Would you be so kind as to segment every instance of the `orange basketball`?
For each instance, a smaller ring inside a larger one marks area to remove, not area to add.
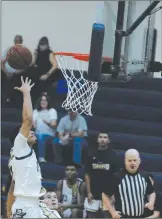
[[[13,68],[17,70],[24,70],[28,68],[32,61],[32,55],[28,48],[25,47],[21,45],[15,45],[9,49],[7,53],[7,61],[9,65]]]

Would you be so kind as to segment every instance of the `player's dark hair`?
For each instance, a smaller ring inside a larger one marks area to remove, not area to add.
[[[18,134],[20,130],[21,125],[20,127],[20,125],[15,128],[14,129],[11,133],[10,137],[9,138],[10,141],[13,147],[15,139]]]
[[[13,130],[11,133],[10,137],[9,138],[10,141],[13,147],[15,139],[19,132],[21,127],[21,125],[20,125],[18,126],[14,129]],[[33,127],[32,126],[31,131],[35,131]]]
[[[45,37],[42,37],[39,41],[38,47],[40,45],[48,45],[49,47],[49,42],[48,38],[44,36]]]
[[[72,166],[75,167],[75,168],[77,172],[80,167],[81,169],[81,165],[77,164],[73,162],[71,162],[67,164],[65,168],[65,171],[68,166]]]
[[[40,45],[48,45],[48,50],[52,52],[51,48],[50,50],[49,42],[48,38],[44,36],[45,37],[42,37],[39,41],[37,48],[37,51],[39,54],[40,50]]]
[[[41,103],[42,97],[46,97],[47,103],[48,101],[47,109],[51,109],[52,108],[51,105],[50,97],[46,94],[43,93],[38,99],[36,103],[35,109],[38,111],[41,111],[42,110],[41,105]]]
[[[98,137],[101,133],[106,134],[107,134],[109,138],[109,134],[108,133],[106,130],[102,130],[98,131],[97,135],[97,139]]]

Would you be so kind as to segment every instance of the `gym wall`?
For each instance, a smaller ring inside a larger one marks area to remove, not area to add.
[[[17,34],[21,34],[24,38],[24,44],[29,47],[33,51],[36,47],[41,36],[48,36],[51,46],[54,51],[63,51],[85,53],[89,53],[91,35],[92,25],[95,20],[96,14],[96,7],[99,3],[99,1],[77,1],[79,2],[71,1],[66,2],[64,1],[14,1],[2,1],[2,52],[4,50],[13,44],[13,37]],[[114,38],[114,31],[116,26],[117,6],[117,2],[111,1],[109,4],[110,8],[105,8],[105,24],[106,28],[104,46],[104,55],[113,56]],[[147,26],[147,21],[145,20],[132,35],[133,42],[130,48],[130,59],[141,59],[143,56],[143,44],[144,30]],[[157,12],[155,22],[155,26],[158,30],[158,41],[157,46],[156,59],[160,61],[161,59],[161,12]],[[145,9],[150,1],[139,1],[134,14],[134,19]],[[126,28],[126,15],[124,25]],[[122,51],[124,51],[124,41],[123,43]],[[127,10],[127,4],[126,6],[126,12]]]

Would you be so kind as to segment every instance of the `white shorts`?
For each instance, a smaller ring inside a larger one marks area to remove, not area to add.
[[[88,199],[86,198],[84,202],[84,209],[91,212],[98,212],[101,207],[101,201],[99,200],[94,200],[93,198],[91,205],[89,202],[88,204]]]
[[[52,210],[48,209],[45,205],[40,204],[38,199],[19,198],[18,198],[17,197],[13,205],[12,206],[12,218],[61,218],[57,211]]]
[[[96,212],[100,210],[100,209],[104,211],[107,211],[107,209],[103,202],[101,201],[103,200],[97,200],[93,199],[91,204],[88,203],[88,199],[86,198],[84,202],[84,209],[91,212]],[[111,197],[110,199],[111,201],[111,203],[114,207],[114,197]]]
[[[70,218],[72,213],[72,210],[69,208],[67,209],[62,213],[64,219],[65,218]]]

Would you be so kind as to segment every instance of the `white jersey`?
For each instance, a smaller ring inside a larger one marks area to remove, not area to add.
[[[79,204],[80,202],[80,186],[83,181],[83,180],[78,178],[77,181],[77,191],[76,193],[78,194],[74,195],[73,194],[72,188],[69,188],[68,183],[67,185],[67,180],[65,179],[63,180],[62,189],[62,203],[65,204]]]
[[[14,192],[14,196],[16,196],[38,198],[45,194],[45,190],[44,189],[41,195],[41,189],[42,188],[41,183],[42,176],[41,175],[40,167],[37,160],[34,150],[31,149],[27,143],[27,138],[25,138],[20,132],[15,139],[13,150],[13,153],[14,157],[12,161],[12,168],[15,184]]]

